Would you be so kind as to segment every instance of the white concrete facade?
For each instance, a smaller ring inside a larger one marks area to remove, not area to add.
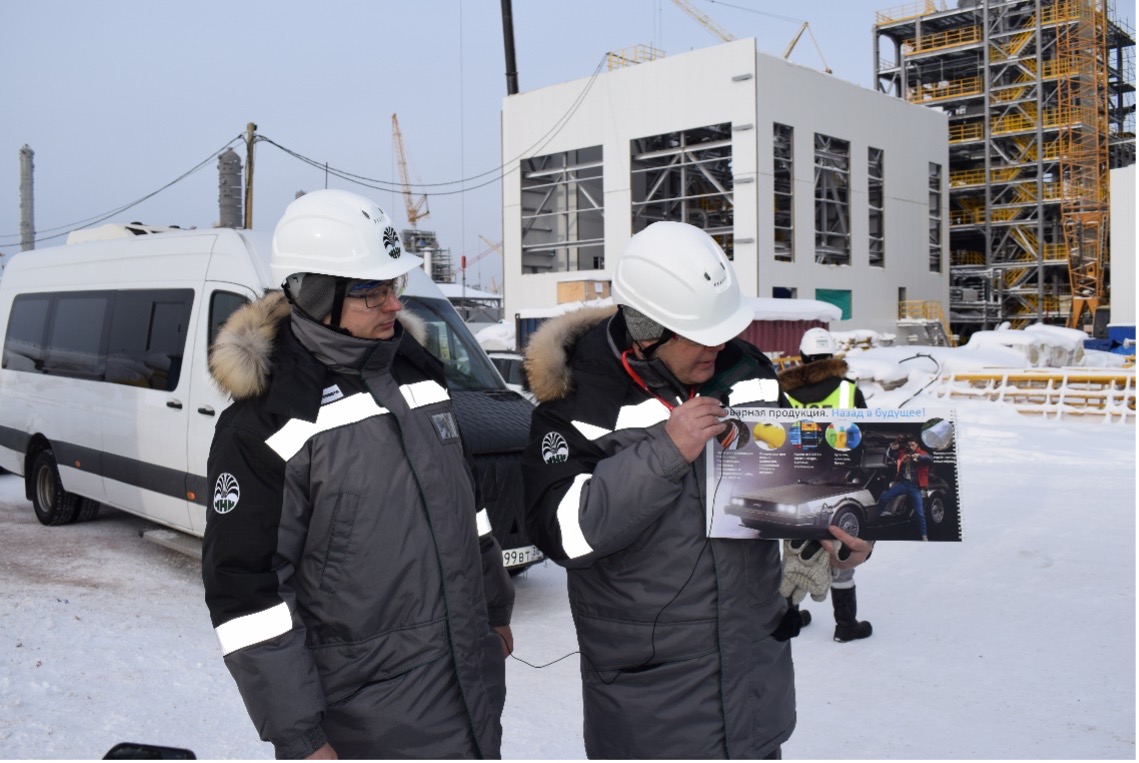
[[[834,323],[831,328],[894,331],[901,288],[907,300],[937,301],[947,310],[949,282],[948,149],[945,114],[860,87],[815,70],[758,52],[754,40],[747,38],[505,98],[502,123],[505,316],[509,321],[518,310],[554,306],[559,281],[609,280],[616,258],[632,233],[631,140],[730,122],[735,268],[747,296],[772,297],[774,287],[791,289],[796,297],[816,299],[816,288],[850,291],[851,319]],[[602,146],[605,268],[594,270],[523,273],[520,159],[594,147]],[[815,263],[815,133],[849,142],[849,266]],[[773,229],[774,211],[773,130],[776,123],[793,127],[793,262],[776,261]],[[885,266],[869,265],[868,149],[884,150]],[[929,163],[941,167],[941,272],[929,272]]]
[[[1111,285],[1109,299],[1111,309],[1110,324],[1136,324],[1136,173],[1134,165],[1110,170],[1110,253]]]

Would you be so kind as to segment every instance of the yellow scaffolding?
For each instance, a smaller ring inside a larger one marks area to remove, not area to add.
[[[876,24],[881,25],[904,20],[928,14],[947,10],[946,0],[923,0],[919,2],[913,2],[893,8],[876,12]]]
[[[977,43],[982,39],[981,29],[978,25],[951,29],[915,38],[904,40],[901,47],[904,54],[908,55],[923,53]]]
[[[899,320],[905,320],[926,321],[940,323],[950,347],[956,346],[956,342],[945,315],[940,302],[919,300],[907,300],[899,302]]]
[[[609,71],[655,60],[666,57],[665,52],[650,45],[639,44],[606,54],[607,67]]]
[[[1069,275],[1072,303],[1068,323],[1069,327],[1080,327],[1085,308],[1093,316],[1104,295],[1104,275],[1107,256],[1108,208],[1108,91],[1106,57],[1106,10],[1104,0],[1068,0],[1068,22],[1057,30],[1057,58],[1071,67],[1058,83],[1059,111],[1073,118],[1060,127],[1060,168],[1063,187],[1062,224],[1069,257]]]

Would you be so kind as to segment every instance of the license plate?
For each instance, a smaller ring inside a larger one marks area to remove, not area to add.
[[[506,568],[514,567],[540,561],[544,558],[544,554],[535,546],[531,545],[529,546],[503,550],[503,563]]]

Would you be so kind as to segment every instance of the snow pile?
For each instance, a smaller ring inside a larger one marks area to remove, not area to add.
[[[501,320],[499,323],[488,326],[475,333],[475,339],[484,351],[515,351],[515,327]]]
[[[1031,325],[1022,330],[1011,330],[1006,323],[992,331],[978,331],[971,336],[966,347],[983,347],[1002,346],[1014,349],[1021,353],[1029,367],[1047,367],[1058,368],[1081,364],[1084,357],[1084,341],[1088,338],[1086,333],[1078,330],[1040,324]]]

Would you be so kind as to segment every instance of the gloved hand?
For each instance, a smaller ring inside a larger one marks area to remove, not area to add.
[[[815,601],[821,602],[825,600],[831,581],[830,556],[816,540],[784,540],[783,549],[784,561],[783,578],[780,588],[780,594],[797,606],[808,592]]]

